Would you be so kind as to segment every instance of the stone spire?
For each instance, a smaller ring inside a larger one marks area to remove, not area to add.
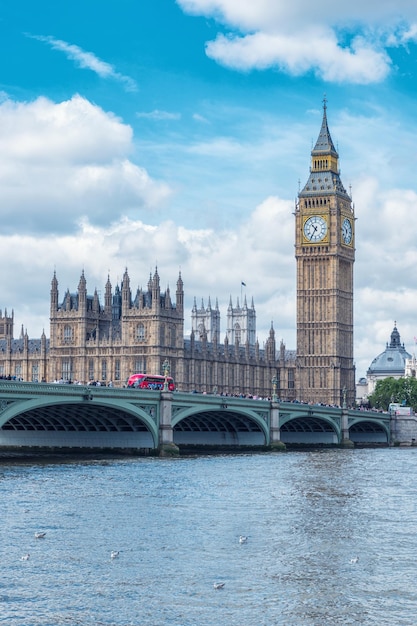
[[[184,289],[183,282],[180,270],[179,275],[177,282],[176,293],[176,308],[178,312],[181,316],[183,315],[184,303]]]
[[[84,273],[84,268],[79,281],[78,290],[78,308],[81,314],[85,314],[87,307],[87,294],[86,281]]]
[[[105,288],[105,311],[107,314],[111,314],[112,306],[112,288],[109,275],[108,276]]]
[[[56,276],[56,272],[54,270],[53,278],[51,282],[51,300],[50,305],[51,311],[51,315],[56,311],[58,310],[58,281]]]
[[[327,101],[325,97],[323,100],[323,116],[322,123],[319,135],[314,148],[312,152],[312,156],[329,155],[333,155],[338,160],[338,154],[334,146],[330,133],[328,126],[327,119]]]
[[[311,162],[309,179],[303,189],[299,194],[299,198],[310,198],[327,196],[335,193],[346,198],[350,202],[350,198],[346,191],[340,178],[339,165],[338,161],[339,157],[330,134],[327,121],[327,108],[326,99],[323,100],[323,116],[322,123],[319,135],[315,145],[311,153]]]

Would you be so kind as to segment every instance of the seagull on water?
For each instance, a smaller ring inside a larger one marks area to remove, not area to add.
[[[117,558],[119,555],[119,551],[111,551],[111,559]]]
[[[353,564],[357,563],[359,561],[359,557],[357,556],[355,557],[354,557],[350,559],[350,563]]]
[[[45,537],[46,533],[47,532],[35,532],[34,536],[35,536],[36,539],[41,539]]]
[[[247,542],[248,538],[247,536],[242,536],[242,534],[239,538],[239,543],[242,544]]]
[[[22,561],[26,561],[29,560],[30,556],[30,554],[28,553],[24,555],[21,558]]]
[[[215,582],[213,586],[214,588],[214,589],[218,590],[224,588],[225,584],[225,582],[217,582],[217,583]]]

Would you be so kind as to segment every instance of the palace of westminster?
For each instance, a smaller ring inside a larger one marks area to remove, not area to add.
[[[312,151],[309,178],[299,194],[295,209],[295,251],[297,274],[297,344],[295,350],[287,350],[283,342],[277,347],[273,326],[262,348],[256,337],[256,314],[253,299],[249,306],[245,298],[233,308],[231,299],[227,312],[227,329],[222,337],[218,304],[197,307],[195,300],[191,313],[191,335],[184,338],[184,286],[180,272],[176,285],[175,297],[168,289],[161,291],[158,271],[149,277],[147,288],[132,291],[128,271],[124,273],[121,283],[113,290],[109,278],[105,286],[103,303],[96,292],[89,296],[83,270],[76,292],[67,291],[60,300],[56,273],[52,279],[50,297],[50,338],[30,339],[23,329],[19,339],[13,339],[14,315],[0,311],[0,377],[16,377],[28,381],[100,381],[122,387],[133,372],[163,374],[166,361],[178,390],[271,397],[272,387],[280,399],[341,405],[343,397],[352,406],[355,399],[355,370],[353,358],[353,296],[354,232],[355,220],[352,202],[341,181],[339,170],[339,158],[328,129],[326,100],[324,101],[322,124],[317,141]]]

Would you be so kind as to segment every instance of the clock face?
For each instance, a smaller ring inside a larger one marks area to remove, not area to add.
[[[326,220],[320,216],[312,216],[305,221],[303,231],[305,239],[310,242],[315,243],[322,241],[326,237],[328,229]]]
[[[347,245],[351,244],[353,235],[351,221],[347,218],[346,217],[343,221],[341,229],[343,242]]]

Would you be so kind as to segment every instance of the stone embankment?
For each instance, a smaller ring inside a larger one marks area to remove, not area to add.
[[[417,415],[404,416],[393,416],[391,423],[391,437],[392,445],[409,446],[417,445]]]

